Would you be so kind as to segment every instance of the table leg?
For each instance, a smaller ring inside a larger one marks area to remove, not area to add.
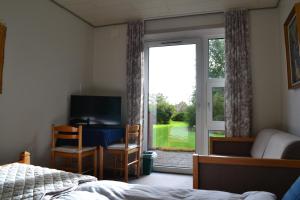
[[[103,148],[104,147],[100,146],[98,148],[99,155],[98,153],[99,165],[99,179],[102,180],[103,178]]]

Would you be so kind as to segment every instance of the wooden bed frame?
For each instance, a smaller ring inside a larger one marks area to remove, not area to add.
[[[26,151],[25,151],[21,153],[20,156],[20,160],[17,162],[25,164],[30,164],[30,153]]]

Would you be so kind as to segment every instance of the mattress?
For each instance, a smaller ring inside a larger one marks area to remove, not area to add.
[[[203,190],[185,189],[165,187],[159,187],[143,185],[135,184],[129,184],[121,182],[113,181],[106,181],[102,181],[90,182],[79,185],[78,188],[73,191],[56,196],[55,199],[64,200],[81,200],[85,199],[94,200],[137,200],[162,200],[160,199],[169,200],[275,200],[276,196],[272,193],[257,191],[248,192],[241,194],[236,194],[227,192]]]
[[[32,199],[37,200],[41,199],[46,196],[51,196],[76,189],[80,184],[91,181],[96,181],[97,179],[95,177],[77,174],[54,169],[45,168],[37,166],[30,165],[18,163],[8,164],[9,165],[0,166],[0,200],[17,199]]]

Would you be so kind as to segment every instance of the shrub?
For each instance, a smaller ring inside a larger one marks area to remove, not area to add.
[[[185,120],[189,125],[191,127],[195,126],[196,122],[196,90],[194,90],[190,101],[191,104],[188,107],[187,105],[186,111]]]
[[[185,119],[185,113],[183,112],[179,112],[177,113],[176,113],[173,115],[171,119],[174,121],[184,121]]]
[[[213,94],[213,120],[216,121],[224,121],[224,91],[222,90],[214,90],[212,96]]]
[[[172,116],[175,109],[173,108],[175,107],[167,103],[159,103],[161,104],[157,104],[157,120],[158,124],[169,124],[169,122],[171,118],[171,116]]]
[[[185,121],[189,124],[190,127],[193,127],[196,123],[196,109],[195,104],[188,106],[187,109],[185,117]]]

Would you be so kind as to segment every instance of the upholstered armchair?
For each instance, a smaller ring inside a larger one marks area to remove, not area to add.
[[[280,199],[300,174],[300,137],[274,129],[266,129],[261,131],[256,138],[225,138],[221,139],[211,138],[210,155],[206,156],[198,155],[194,155],[194,188],[216,190],[222,190],[237,193],[242,193],[248,191],[263,190],[275,193]]]

